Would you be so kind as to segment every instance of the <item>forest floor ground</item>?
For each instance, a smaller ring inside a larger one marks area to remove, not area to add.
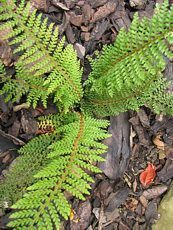
[[[79,230],[132,230],[141,230],[150,229],[152,224],[158,219],[158,207],[161,200],[169,189],[173,176],[173,117],[164,116],[155,114],[145,107],[143,107],[137,112],[130,111],[115,117],[111,117],[111,125],[108,130],[113,134],[113,138],[105,142],[109,147],[108,153],[105,155],[106,163],[98,165],[104,172],[95,176],[95,184],[92,185],[91,195],[87,197],[86,201],[73,200],[73,212],[70,220],[64,223],[64,229]],[[76,0],[73,1],[67,0],[60,1],[55,0],[31,0],[33,6],[43,13],[45,17],[48,17],[50,22],[56,23],[59,27],[60,36],[66,36],[67,42],[72,44],[76,50],[84,71],[83,79],[86,79],[91,69],[87,56],[94,56],[94,52],[102,49],[103,45],[110,44],[114,42],[119,31],[123,27],[127,30],[131,23],[134,13],[138,12],[141,18],[144,16],[151,17],[156,3],[162,2],[162,0],[151,1],[143,0]],[[56,108],[50,104],[47,109],[41,107],[34,109],[27,109],[19,108],[9,103],[5,103],[1,95],[0,100],[0,179],[2,180],[12,161],[16,158],[17,154],[14,149],[18,148],[36,135],[38,129],[36,120],[38,116],[45,115],[56,112]],[[147,168],[148,164],[153,167],[156,173],[156,178],[152,174],[152,170],[148,171],[150,180],[144,176],[140,179],[141,173]],[[0,212],[0,229],[4,229],[7,219],[5,214]],[[173,63],[169,62],[166,72],[173,75]],[[1,46],[0,53],[4,51]],[[7,59],[9,58],[7,50]]]

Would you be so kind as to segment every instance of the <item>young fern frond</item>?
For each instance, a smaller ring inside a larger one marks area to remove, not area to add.
[[[101,55],[96,60],[92,61],[92,71],[86,84],[86,91],[85,98],[88,103],[85,102],[85,106],[90,110],[95,111],[96,114],[103,115],[117,114],[128,109],[135,109],[146,102],[150,105],[150,101],[153,100],[152,93],[152,89],[158,86],[158,79],[160,76],[166,65],[164,57],[173,58],[173,53],[170,48],[170,45],[173,44],[173,6],[168,7],[168,0],[165,3],[156,7],[154,16],[151,20],[147,18],[140,19],[136,13],[128,33],[123,28],[119,33],[114,44],[104,48]],[[144,100],[149,93],[151,97],[147,96],[147,100]],[[157,92],[159,93],[163,94],[163,92]]]
[[[16,64],[16,81],[19,86],[27,89],[23,93],[28,95],[27,100],[28,104],[31,104],[35,107],[40,99],[46,107],[48,95],[53,95],[54,101],[60,109],[66,112],[77,102],[82,98],[82,90],[81,79],[82,71],[80,68],[80,64],[77,58],[76,52],[74,50],[72,45],[67,45],[64,49],[64,38],[59,43],[58,38],[58,28],[52,23],[48,26],[47,18],[43,20],[42,18],[42,14],[37,14],[36,10],[31,12],[29,2],[25,7],[24,0],[17,8],[14,3],[10,6],[6,3],[2,3],[2,12],[0,16],[0,21],[4,22],[1,26],[0,30],[8,30],[8,32],[4,38],[11,39],[10,45],[16,46],[14,53],[22,53]],[[8,93],[7,84],[2,91],[4,93]]]
[[[11,216],[12,220],[9,224],[10,227],[21,229],[35,229],[39,230],[48,229],[59,229],[60,221],[61,217],[67,219],[70,213],[71,207],[66,198],[64,192],[67,191],[79,199],[85,199],[84,195],[89,194],[90,187],[89,183],[94,181],[92,178],[85,170],[93,172],[101,172],[97,167],[93,165],[94,162],[103,160],[99,155],[104,153],[107,147],[99,141],[110,136],[105,129],[108,125],[108,121],[96,120],[79,113],[74,113],[69,120],[73,119],[73,122],[64,125],[57,128],[55,132],[60,134],[61,136],[60,140],[54,142],[47,148],[50,152],[48,155],[48,162],[34,177],[36,182],[28,188],[28,192],[11,208],[18,209]]]

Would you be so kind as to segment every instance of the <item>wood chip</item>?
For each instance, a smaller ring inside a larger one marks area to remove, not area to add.
[[[71,12],[69,13],[70,17],[70,20],[71,24],[76,25],[74,26],[80,27],[83,21],[83,16],[81,15],[77,15],[73,12]]]
[[[160,181],[165,182],[170,179],[173,178],[173,161],[171,159],[167,159],[167,160],[164,166],[161,171],[158,172],[158,176]]]
[[[162,185],[160,186],[156,186],[150,189],[144,191],[142,195],[148,200],[159,197],[161,195],[168,189],[166,185]]]
[[[24,145],[25,143],[21,140],[11,135],[4,132],[5,131],[0,130],[0,135],[1,135],[6,138],[13,141],[16,145]]]
[[[90,225],[91,209],[91,204],[89,200],[87,200],[83,202],[80,202],[77,208],[76,213],[73,209],[72,220],[70,220],[70,228],[71,230],[75,230],[88,229],[86,228]]]
[[[139,10],[144,9],[145,9],[145,8],[147,1],[145,0],[130,0],[129,2],[131,7],[135,7],[134,8]]]
[[[84,25],[87,25],[89,22],[93,14],[93,10],[89,4],[85,4],[82,9],[83,9],[83,21]]]
[[[146,208],[148,204],[148,201],[145,196],[141,195],[139,199],[142,205]]]
[[[59,2],[59,0],[52,0],[51,3],[55,6],[64,10],[68,11],[69,9],[67,6],[62,3]]]
[[[81,34],[81,38],[86,41],[89,41],[90,39],[90,33],[88,32],[82,32]]]
[[[108,2],[108,3],[98,9],[95,13],[91,21],[91,22],[95,22],[107,17],[109,15],[114,12],[115,12],[117,4],[115,3]]]
[[[74,44],[76,40],[75,39],[75,38],[72,28],[70,24],[68,24],[65,31],[67,38],[68,42],[72,44]]]
[[[146,113],[143,109],[140,109],[138,113],[137,113],[139,117],[139,119],[143,127],[148,128],[150,128],[150,124],[149,119]]]
[[[125,204],[126,208],[132,211],[133,213],[135,211],[139,202],[138,200],[132,197],[127,199]]]
[[[83,59],[85,55],[85,47],[78,43],[75,43],[74,46],[75,51],[76,49],[77,54],[80,59]]]
[[[31,6],[39,10],[41,10],[45,12],[48,12],[49,6],[50,5],[49,0],[32,0],[31,2]]]
[[[91,3],[92,8],[96,8],[102,6],[106,3],[107,3],[108,0],[93,0],[95,1],[91,0],[90,1],[90,5]]]
[[[17,112],[23,109],[29,109],[30,105],[29,107],[28,103],[22,103],[22,104],[14,106],[13,107],[13,111],[16,112]]]
[[[2,163],[4,164],[11,163],[9,162],[13,159],[12,158],[9,152],[2,160]]]
[[[161,135],[157,135],[153,140],[153,142],[156,146],[158,149],[164,150],[165,149],[165,145],[163,141],[161,141]]]
[[[133,183],[133,192],[136,192],[137,188],[137,184],[138,186],[136,178]]]
[[[8,44],[8,42],[4,40],[0,40],[0,58],[5,66],[11,66],[12,62],[12,52],[11,48]]]

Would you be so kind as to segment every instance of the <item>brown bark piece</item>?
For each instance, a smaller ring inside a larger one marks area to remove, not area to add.
[[[93,14],[93,10],[89,4],[85,4],[83,7],[83,21],[84,25],[87,25],[89,22]]]
[[[92,39],[97,40],[99,41],[102,37],[103,40],[103,35],[108,28],[109,24],[109,21],[107,20],[102,20],[101,22],[97,22],[95,27],[93,29],[91,33],[91,35]]]
[[[120,178],[123,174],[127,167],[129,158],[130,156],[130,138],[129,140],[130,134],[130,125],[128,121],[128,113],[122,113],[118,116],[113,116],[110,118],[111,124],[109,128],[109,131],[112,135],[113,136],[103,141],[108,147],[108,152],[102,156],[105,158],[105,162],[99,163],[100,168],[101,168],[107,177],[114,180]]]
[[[8,42],[4,40],[0,40],[0,57],[2,61],[5,66],[10,66],[12,61],[12,51],[9,45],[8,46]]]
[[[115,12],[111,14],[110,18],[114,27],[117,30],[115,31],[119,31],[123,26],[126,30],[127,29],[130,27],[131,21],[129,18],[129,14],[128,16],[127,12],[125,8],[125,4],[124,1],[118,1],[118,4]]]
[[[6,133],[0,129],[0,139],[1,139],[1,135],[3,139],[4,138],[5,138],[11,141],[14,141],[12,142],[16,145],[21,145],[21,146],[25,144],[25,142],[24,142],[18,138],[15,137],[11,135]],[[1,147],[3,147],[1,144],[0,149],[0,153],[1,151]],[[1,140],[0,140],[0,143],[2,143]]]
[[[132,197],[130,199],[129,197],[126,201],[125,205],[127,209],[132,211],[133,212],[136,210],[139,202],[138,200]]]
[[[117,4],[112,2],[113,3],[109,2],[107,3],[103,6],[98,9],[95,13],[91,21],[91,22],[95,22],[107,17],[109,15],[114,12],[115,12]]]
[[[137,134],[139,139],[140,145],[142,145],[146,147],[149,147],[150,146],[150,142],[149,137],[145,130],[142,126],[138,116],[134,116],[136,117],[132,117],[129,121],[130,121],[131,124],[132,122],[133,128]]]
[[[64,11],[62,23],[59,27],[59,34],[63,34],[63,33],[67,28],[69,24],[70,20],[70,15],[65,12]],[[73,36],[74,38],[74,35]]]
[[[71,24],[76,25],[74,26],[80,27],[83,21],[83,16],[81,15],[77,15],[73,12],[71,12],[69,13],[70,17],[70,20]]]
[[[165,182],[170,179],[173,178],[173,161],[171,159],[167,159],[166,163],[163,168],[159,173],[158,171],[158,176],[160,180],[160,181]]]
[[[150,189],[144,191],[142,195],[148,200],[159,197],[161,195],[166,191],[167,191],[168,187],[165,185],[158,185],[160,186],[156,186]]]
[[[81,26],[81,30],[84,32],[88,32],[89,30],[89,26]]]
[[[50,4],[49,0],[32,0],[31,2],[31,6],[39,10],[41,10],[45,12],[48,12],[48,9]]]
[[[113,186],[110,184],[108,180],[103,180],[98,186],[96,190],[95,191],[95,195],[101,199],[102,200],[106,199],[108,196],[113,190]]]
[[[95,1],[91,0],[90,1],[90,5],[91,3],[92,8],[96,8],[102,6],[108,2],[108,0],[93,0]]]
[[[11,141],[13,140],[10,140],[2,135],[1,134],[0,132],[0,157],[2,157],[6,155],[6,151],[7,152],[11,149],[15,149],[16,147],[16,145]]]
[[[129,2],[131,7],[133,7],[133,8],[141,10],[141,9],[145,9],[145,8],[147,1],[145,0],[130,0]]]
[[[86,41],[89,41],[90,39],[90,33],[88,32],[82,32],[81,34],[81,38]]]
[[[145,111],[146,110],[140,109],[137,114],[138,114],[140,122],[141,122],[142,126],[146,128],[150,128],[150,124],[149,119]]]
[[[72,28],[70,24],[68,24],[66,30],[65,31],[67,38],[68,42],[72,44],[74,44],[76,40],[75,39],[75,38]]]
[[[154,220],[158,218],[157,209],[157,204],[155,200],[152,200],[148,205],[146,211],[145,210],[145,215],[146,221],[148,224],[153,223]]]
[[[145,196],[141,195],[139,198],[140,201],[144,208],[145,207],[146,208],[148,204],[148,201]]]
[[[82,203],[81,201],[77,209],[74,219],[70,221],[70,229],[72,230],[76,230],[87,229],[87,227],[88,227],[90,223],[91,209],[91,204],[89,200],[83,202]]]
[[[124,203],[127,198],[129,194],[130,190],[128,187],[125,187],[120,189],[116,192],[115,193],[111,193],[107,199],[105,199],[104,203],[106,207],[105,211],[110,212],[114,211],[117,208]]]
[[[20,122],[16,119],[13,124],[9,129],[8,133],[13,136],[16,137],[18,137],[20,129]]]
[[[64,10],[68,11],[70,9],[64,4],[59,2],[59,0],[53,0],[51,1],[52,5],[53,5]]]
[[[21,125],[23,129],[24,132],[29,136],[30,136],[36,133],[38,129],[38,126],[36,121],[32,116],[30,112],[26,110],[23,110],[22,113],[21,121]]]
[[[77,55],[80,59],[83,59],[85,55],[85,47],[78,43],[75,43],[74,46],[75,51],[76,49]]]

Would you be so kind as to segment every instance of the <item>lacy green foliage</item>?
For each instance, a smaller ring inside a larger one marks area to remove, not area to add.
[[[0,78],[3,78],[5,74],[4,66],[3,65],[0,59]]]
[[[57,134],[51,133],[53,134],[39,136],[33,139],[27,144],[19,150],[19,154],[21,154],[21,156],[16,159],[12,164],[9,171],[5,174],[5,180],[1,182],[0,183],[0,206],[2,207],[6,206],[10,206],[20,198],[21,198],[24,193],[26,192],[26,188],[34,182],[36,180],[32,177],[45,165],[45,162],[47,162],[47,154],[49,153],[48,146],[58,139],[59,138]]]
[[[98,120],[75,113],[69,117],[72,122],[56,128],[55,133],[62,135],[59,141],[55,141],[46,148],[50,151],[47,156],[48,160],[47,164],[34,176],[35,182],[27,190],[29,191],[11,208],[18,209],[10,217],[15,219],[7,225],[16,229],[36,229],[40,230],[47,229],[59,229],[60,221],[60,217],[67,219],[70,213],[71,207],[66,198],[63,192],[67,191],[74,196],[83,200],[85,199],[84,195],[89,194],[90,187],[89,183],[93,182],[92,177],[85,171],[87,170],[94,172],[100,172],[100,170],[91,163],[104,160],[99,155],[104,153],[107,147],[99,141],[110,136],[106,132],[105,128],[108,126],[108,122],[103,120]],[[26,145],[21,151],[27,152],[27,149],[31,147]]]
[[[14,229],[59,229],[61,217],[67,219],[70,213],[71,207],[64,195],[68,192],[80,199],[84,199],[85,195],[89,194],[90,184],[94,179],[85,171],[100,172],[94,164],[98,161],[102,161],[100,154],[104,153],[107,147],[99,141],[109,136],[104,129],[109,125],[106,121],[98,120],[74,111],[70,114],[66,113],[77,102],[81,102],[83,111],[92,114],[97,114],[102,116],[116,114],[129,109],[136,109],[140,106],[146,104],[158,112],[173,113],[173,96],[166,91],[169,85],[162,75],[165,65],[164,56],[172,59],[173,55],[169,48],[170,44],[173,44],[173,7],[168,8],[167,2],[156,8],[154,16],[151,20],[146,18],[139,20],[136,14],[129,32],[122,30],[117,37],[115,44],[105,47],[102,54],[96,60],[92,61],[92,71],[85,85],[85,95],[82,99],[81,72],[75,53],[70,44],[64,48],[64,39],[58,42],[58,29],[52,24],[48,25],[47,19],[43,19],[41,14],[37,14],[35,10],[31,13],[29,4],[25,5],[23,0],[19,7],[13,4],[4,3],[0,9],[0,19],[3,23],[0,30],[5,30],[11,46],[15,47],[14,52],[18,53],[19,57],[15,64],[16,75],[5,77],[5,70],[0,63],[0,76],[4,84],[0,93],[6,95],[8,100],[18,101],[23,95],[27,95],[27,102],[35,107],[40,99],[46,107],[48,96],[52,97],[58,108],[62,110],[62,115],[57,115],[46,117],[40,119],[40,127],[45,131],[48,126],[52,127],[48,133],[35,138],[20,150],[20,156],[7,175],[5,181],[1,184],[0,201],[12,203],[24,193],[24,197],[20,199],[12,207],[17,210],[11,215],[12,220],[8,225]]]
[[[31,7],[29,3],[25,6],[24,1],[17,7],[12,0],[12,4],[2,3],[0,10],[0,20],[2,23],[0,31],[7,31],[3,38],[10,39],[10,45],[15,47],[14,53],[19,53],[20,56],[15,65],[16,69],[16,74],[15,79],[9,79],[5,84],[0,93],[9,95],[8,96],[7,100],[11,100],[15,101],[25,95],[27,95],[27,102],[35,107],[40,99],[46,107],[49,94],[53,96],[54,101],[60,109],[66,112],[72,107],[74,103],[78,102],[82,96],[81,76],[82,72],[80,69],[80,64],[72,45],[67,45],[64,49],[64,39],[58,42],[58,29],[52,22],[48,27],[48,18],[44,19],[42,18],[42,14],[37,14],[37,10],[31,11]]]
[[[144,18],[141,21],[136,13],[128,33],[123,28],[119,33],[114,44],[104,47],[101,55],[96,60],[92,61],[92,71],[87,82],[84,106],[95,113],[103,116],[112,114],[116,114],[129,109],[135,109],[144,104],[152,105],[152,101],[157,99],[152,107],[158,111],[156,112],[172,112],[173,103],[170,103],[173,97],[173,96],[165,91],[167,85],[161,86],[164,81],[159,78],[166,65],[164,57],[173,58],[173,53],[170,49],[170,44],[173,44],[173,5],[169,9],[167,0],[164,4],[160,5],[155,9],[155,13],[152,19]],[[164,100],[165,106],[160,108],[156,104],[162,96],[169,100]]]

